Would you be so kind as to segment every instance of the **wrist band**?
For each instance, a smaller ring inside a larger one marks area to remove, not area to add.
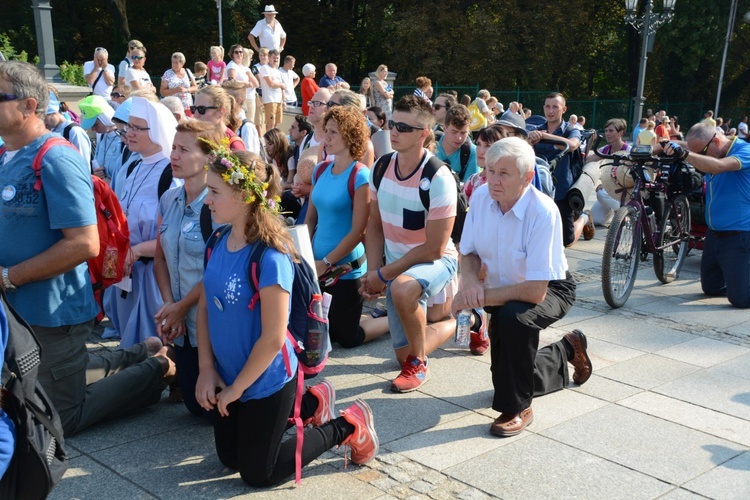
[[[386,280],[385,279],[382,274],[380,268],[377,269],[377,274],[379,278],[384,284],[388,284],[390,282]]]

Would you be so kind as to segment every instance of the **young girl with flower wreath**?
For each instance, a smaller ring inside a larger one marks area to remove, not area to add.
[[[277,172],[254,154],[242,151],[232,152],[223,144],[213,151],[208,164],[208,194],[205,200],[217,224],[232,224],[228,235],[217,242],[207,263],[198,310],[197,330],[200,373],[196,387],[196,399],[204,409],[213,412],[214,436],[218,457],[225,466],[239,470],[243,481],[252,486],[269,486],[280,482],[295,473],[296,435],[282,442],[295,401],[296,389],[297,359],[286,333],[294,271],[292,260],[298,258],[291,238],[278,215],[281,181]],[[366,463],[376,455],[379,447],[371,410],[364,401],[358,400],[334,419],[335,390],[330,382],[324,380],[306,390],[301,403],[301,416],[306,425],[301,456],[304,466],[335,445],[350,445],[352,462],[359,464]],[[260,241],[266,245],[258,275],[259,302],[248,308],[252,294],[248,280],[248,267],[251,254]],[[284,361],[285,354],[291,363],[289,372]]]

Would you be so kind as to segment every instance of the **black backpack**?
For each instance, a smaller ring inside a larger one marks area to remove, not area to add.
[[[447,167],[455,181],[457,193],[457,211],[451,235],[453,242],[457,244],[460,242],[465,220],[469,207],[468,199],[462,189],[462,184],[458,175],[445,163],[435,156],[431,156],[422,170],[420,181],[420,187],[422,184],[422,180],[427,178],[431,182],[433,177],[441,167]],[[373,183],[376,191],[378,190],[383,177],[394,153],[389,153],[380,157],[373,167]],[[429,189],[425,190],[419,188],[420,199],[425,209],[429,212],[430,204]]]
[[[67,456],[64,446],[63,430],[59,416],[37,379],[41,355],[41,347],[30,326],[8,303],[4,291],[0,291],[0,297],[7,316],[9,333],[2,372],[2,406],[16,426],[16,440],[14,453],[8,469],[0,481],[0,499],[44,499],[60,480],[67,469]]]

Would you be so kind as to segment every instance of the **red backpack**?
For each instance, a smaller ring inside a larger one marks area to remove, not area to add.
[[[122,209],[118,198],[109,185],[99,178],[91,175],[94,191],[94,200],[96,208],[100,247],[99,254],[88,261],[88,266],[95,298],[100,308],[97,318],[98,322],[104,317],[103,308],[103,293],[106,288],[122,280],[124,271],[124,264],[130,246],[127,219]],[[53,146],[64,146],[76,149],[70,142],[61,137],[50,137],[41,147],[35,156],[32,165],[36,178],[34,190],[39,192],[42,188],[41,172],[43,155]],[[5,152],[5,148],[0,146],[0,156]]]

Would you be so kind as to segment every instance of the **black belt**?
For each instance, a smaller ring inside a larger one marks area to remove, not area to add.
[[[717,239],[718,238],[726,238],[738,235],[742,233],[743,231],[736,230],[728,231],[717,231],[711,230],[711,231]]]

